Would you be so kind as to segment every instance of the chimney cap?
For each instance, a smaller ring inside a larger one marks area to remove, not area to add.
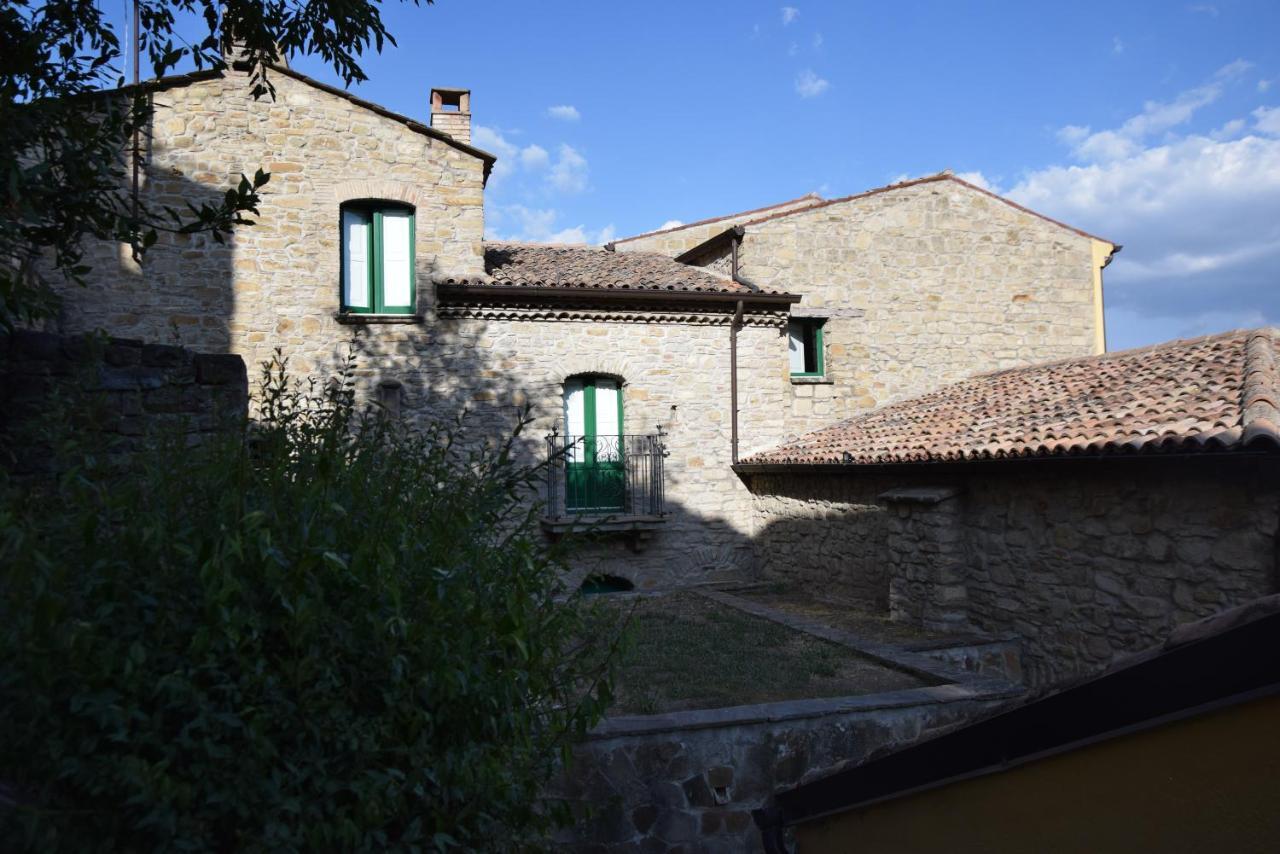
[[[462,88],[434,87],[431,90],[431,108],[433,113],[437,112],[454,111],[466,113],[470,111],[470,90]]]

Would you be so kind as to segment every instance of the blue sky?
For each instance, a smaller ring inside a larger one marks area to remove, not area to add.
[[[472,88],[476,143],[501,156],[485,200],[489,234],[514,239],[595,242],[792,198],[812,190],[833,197],[948,168],[1050,215],[1125,245],[1107,272],[1109,339],[1113,349],[1234,327],[1280,323],[1280,2],[902,2],[495,2],[440,0],[432,7],[385,5],[385,18],[400,44],[363,63],[370,80],[354,91],[400,112],[425,118],[431,85]],[[303,58],[293,66],[333,83],[333,75],[317,61]]]

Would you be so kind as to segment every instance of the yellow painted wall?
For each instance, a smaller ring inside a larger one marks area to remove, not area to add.
[[[1013,769],[816,820],[796,827],[799,854],[893,854],[977,852],[1091,852],[1206,852],[1216,854],[1280,851],[1280,698],[1270,697],[1030,763]]]
[[[1094,239],[1092,243],[1093,273],[1093,291],[1095,340],[1094,344],[1096,353],[1105,353],[1107,348],[1106,341],[1103,282],[1103,271],[1112,256],[1118,250],[1115,245],[1105,241]]]

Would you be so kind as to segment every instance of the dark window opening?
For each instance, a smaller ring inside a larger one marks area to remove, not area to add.
[[[634,590],[634,584],[625,578],[609,575],[591,575],[584,580],[580,588],[580,592],[585,595],[595,595],[628,592]]]

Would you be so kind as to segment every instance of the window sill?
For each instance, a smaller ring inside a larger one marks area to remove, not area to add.
[[[342,324],[353,325],[382,324],[420,324],[424,322],[424,316],[420,314],[368,314],[345,312],[337,312],[334,316],[337,321]]]
[[[803,376],[791,375],[790,380],[793,385],[833,384],[835,380],[826,376]]]

